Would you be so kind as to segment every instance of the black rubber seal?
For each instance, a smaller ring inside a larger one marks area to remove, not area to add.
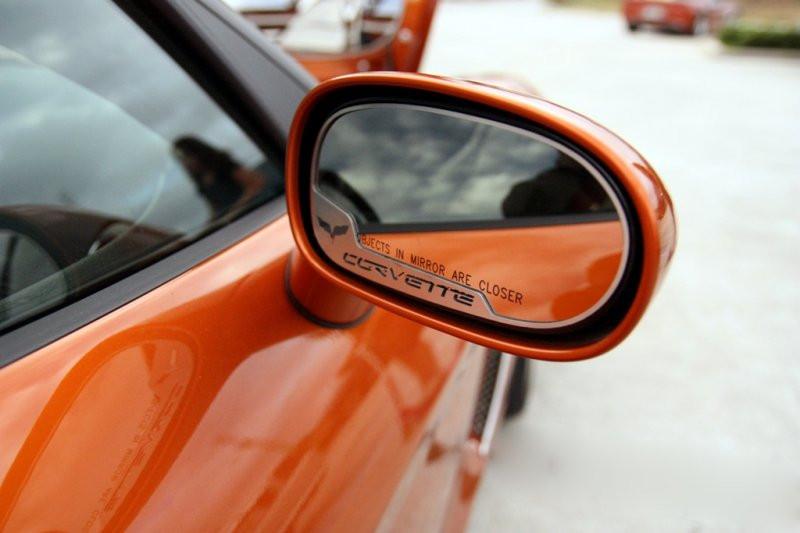
[[[358,318],[352,321],[344,322],[333,322],[325,320],[317,316],[300,302],[292,292],[290,280],[291,264],[291,257],[286,264],[284,275],[284,284],[285,292],[289,301],[301,316],[313,324],[328,329],[348,329],[359,325],[369,318],[375,307],[371,305],[369,309]]]

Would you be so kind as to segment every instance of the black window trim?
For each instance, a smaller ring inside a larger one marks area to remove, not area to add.
[[[203,0],[188,3],[182,0],[112,0],[169,54],[257,145],[269,156],[277,157],[280,170],[284,169],[283,152],[288,132],[287,116],[293,115],[295,105],[314,83],[313,79],[285,54],[262,38],[245,20],[219,2]],[[286,214],[285,196],[282,195],[254,208],[237,219],[173,253],[133,273],[74,302],[58,308],[18,327],[0,335],[0,369],[127,304],[184,273],[203,261],[238,242]],[[259,67],[252,64],[231,64],[231,57],[223,58],[209,39],[208,27],[204,27],[204,20],[223,24],[241,46],[257,50],[265,65],[282,74],[275,82],[285,84],[279,92],[285,99],[278,103],[272,102],[266,91],[255,91],[241,82],[237,76],[243,69]],[[282,106],[283,117],[273,117],[276,106]]]

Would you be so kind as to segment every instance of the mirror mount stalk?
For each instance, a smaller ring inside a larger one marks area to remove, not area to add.
[[[289,299],[298,312],[311,322],[324,327],[337,329],[353,327],[365,320],[372,313],[373,305],[350,292],[338,286],[324,277],[312,267],[309,261],[295,249],[288,260],[286,271],[286,291]]]

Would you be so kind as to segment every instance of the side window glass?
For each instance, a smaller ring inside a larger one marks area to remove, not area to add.
[[[0,19],[15,23],[0,26],[0,330],[5,330],[37,314],[80,297],[192,241],[260,203],[282,194],[282,162],[268,158],[169,56],[112,2],[105,0],[73,0],[68,9],[60,9],[48,0],[0,0]]]

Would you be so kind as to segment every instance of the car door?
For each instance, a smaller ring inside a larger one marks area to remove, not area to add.
[[[294,247],[282,197],[283,148],[291,115],[311,80],[234,16],[212,2],[123,2],[75,0],[65,9],[44,1],[0,3],[0,19],[16,22],[0,29],[0,264],[0,480],[0,529],[7,530],[283,530],[448,527],[470,470],[465,447],[481,377],[484,353],[465,342],[377,309],[357,325],[334,330],[305,319],[286,294],[286,272]]]

